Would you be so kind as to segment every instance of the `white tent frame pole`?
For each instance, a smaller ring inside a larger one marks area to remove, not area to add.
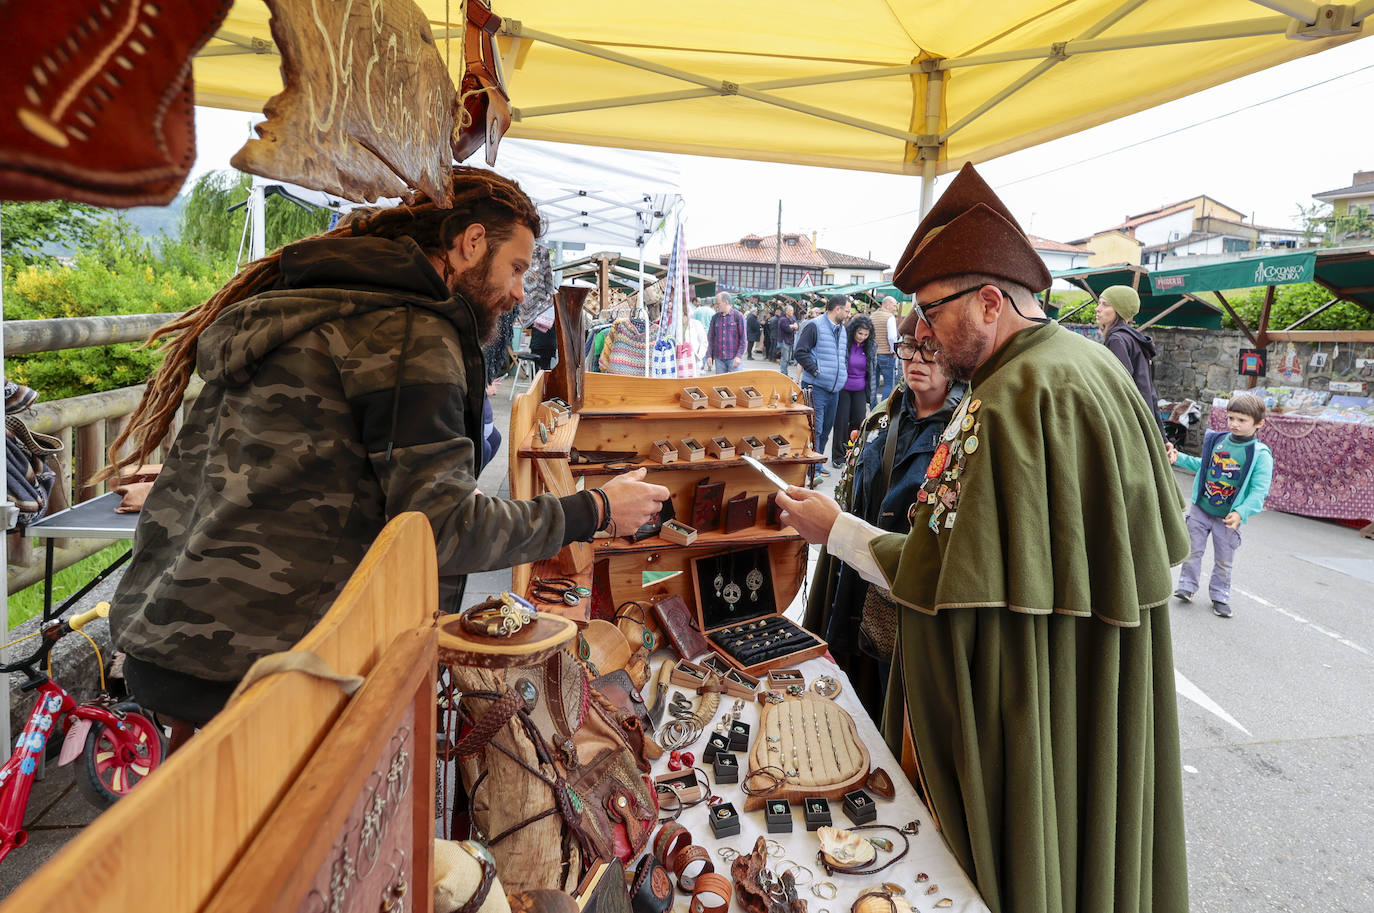
[[[1078,38],[1058,44],[971,56],[940,59],[934,63],[937,69],[943,70],[1037,59],[1057,58],[1084,54],[1147,48],[1175,44],[1183,44],[1285,33],[1292,20],[1286,17],[1276,16],[1213,25],[1165,30],[1106,38]]]
[[[1057,55],[1043,61],[1030,71],[1009,84],[941,133],[938,140],[943,144],[948,141],[949,137],[974,121],[1052,68],[1068,58],[1064,55]],[[1094,38],[1144,4],[1147,0],[1129,0],[1086,30],[1079,38]]]
[[[1295,19],[1300,19],[1305,25],[1311,25],[1315,23],[1318,13],[1318,5],[1310,0],[1251,0],[1251,2],[1263,7],[1282,13]]]
[[[1354,18],[1357,23],[1362,22],[1374,12],[1374,0],[1360,0],[1360,2],[1356,3],[1354,9]]]
[[[945,77],[941,71],[931,71],[927,76],[924,117],[924,129],[927,136],[935,137],[938,131],[943,102],[943,84]],[[942,142],[937,140],[934,145],[923,147],[922,152],[923,156],[919,216],[922,220],[932,207],[939,151]]]
[[[505,20],[500,35],[528,38],[589,56],[614,62],[633,68],[692,83],[722,95],[735,95],[756,101],[912,143],[916,142],[917,135],[907,131],[782,98],[740,85],[666,66],[546,32],[527,28],[518,20]],[[512,119],[523,122],[524,113],[512,108]]]

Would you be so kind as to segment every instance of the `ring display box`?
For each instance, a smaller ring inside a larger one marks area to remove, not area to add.
[[[687,386],[682,389],[679,396],[679,404],[684,408],[692,410],[705,408],[708,404],[708,399],[705,393],[700,387],[692,386]]]
[[[745,408],[757,408],[764,405],[764,399],[762,393],[757,390],[757,388],[751,385],[746,385],[739,388],[737,402]]]
[[[713,771],[716,784],[738,783],[739,779],[739,765],[736,755],[730,752],[717,751],[712,760]]]
[[[764,441],[765,449],[767,456],[780,457],[787,457],[791,455],[792,449],[792,445],[785,437],[780,434],[769,434]]]
[[[692,562],[692,578],[700,628],[714,648],[732,665],[751,676],[756,676],[778,667],[790,667],[827,651],[826,642],[783,616],[775,593],[769,548],[760,546],[694,558]]]
[[[540,403],[536,412],[536,420],[543,423],[550,430],[567,423],[570,419],[572,414],[571,409],[566,402],[558,398],[553,398]]]
[[[698,534],[694,528],[676,520],[669,520],[664,522],[660,530],[661,537],[675,545],[688,546],[694,543],[697,538]]]
[[[793,817],[790,803],[784,800],[770,799],[765,803],[765,816],[768,833],[789,833],[793,831]]]
[[[876,820],[877,816],[876,806],[871,796],[863,789],[857,789],[843,795],[843,810],[847,818],[855,825],[870,823]]]
[[[718,653],[712,652],[700,658],[700,666],[721,676],[724,692],[728,696],[745,699],[752,699],[761,679],[741,671],[735,667]]]
[[[727,733],[712,733],[703,752],[703,763],[713,764],[718,754],[723,753],[729,753],[729,738]]]
[[[740,834],[740,819],[739,814],[732,803],[727,802],[713,808],[710,812],[710,825],[714,836],[717,840],[727,836],[734,836]]]
[[[685,461],[690,462],[695,462],[703,460],[707,454],[702,446],[695,438],[689,437],[682,439],[680,454]]]
[[[669,788],[683,802],[697,802],[705,796],[705,789],[695,770],[684,770],[659,775],[654,778],[656,785]]]
[[[728,438],[718,436],[709,439],[707,443],[707,450],[708,454],[718,459],[731,459],[735,457],[736,453],[734,446]]]
[[[759,438],[753,435],[745,435],[738,440],[736,444],[736,453],[741,456],[747,455],[756,459],[762,459],[765,455],[765,451],[763,443]]]
[[[667,440],[659,440],[652,443],[650,454],[652,459],[660,464],[665,465],[675,462],[678,457],[678,450]]]
[[[806,683],[804,674],[799,669],[774,669],[769,671],[767,678],[770,688],[785,690],[790,686],[805,687]]]
[[[711,406],[719,408],[730,408],[736,406],[736,398],[734,393],[729,387],[716,385],[712,387],[708,396],[709,402]]]
[[[832,817],[828,800],[818,797],[811,797],[804,800],[803,807],[807,831],[814,831],[823,826],[832,826]]]

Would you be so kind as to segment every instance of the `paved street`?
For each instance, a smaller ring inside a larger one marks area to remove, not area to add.
[[[1374,542],[1343,526],[1277,513],[1264,513],[1243,528],[1244,542],[1237,556],[1232,620],[1215,618],[1205,597],[1170,606],[1179,695],[1192,908],[1197,913],[1249,913],[1374,910],[1374,632]],[[56,847],[74,831],[46,831],[0,866],[0,897]],[[30,814],[42,809],[71,782],[70,768],[51,772],[35,792]],[[483,491],[505,495],[508,442],[479,480]],[[468,603],[508,586],[509,572],[474,575],[468,587]],[[69,794],[47,818],[52,823],[80,822],[90,816],[79,797]],[[508,422],[508,389],[495,397],[498,428]],[[1178,471],[1179,486],[1186,491],[1191,478]]]

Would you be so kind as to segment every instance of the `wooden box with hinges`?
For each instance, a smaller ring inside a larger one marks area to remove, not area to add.
[[[824,640],[782,615],[788,603],[781,603],[768,547],[758,546],[700,556],[693,559],[691,573],[698,624],[719,657],[731,666],[756,679],[774,668],[795,666],[807,659],[824,654],[829,647]]]
[[[567,423],[571,416],[571,409],[567,403],[561,399],[555,397],[544,401],[540,403],[537,412],[537,421],[542,422],[548,429],[552,430]]]
[[[762,679],[748,674],[727,661],[720,653],[712,651],[700,658],[698,664],[721,677],[725,695],[751,701]]]

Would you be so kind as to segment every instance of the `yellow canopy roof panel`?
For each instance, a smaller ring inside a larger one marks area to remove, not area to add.
[[[1333,8],[1302,0],[1100,0],[945,2],[934,0],[765,0],[655,4],[606,0],[495,0],[495,11],[507,20],[499,41],[515,119],[509,135],[536,139],[889,172],[942,173],[1069,134],[1361,36],[1374,0]],[[194,63],[198,104],[258,111],[281,87],[279,64],[262,0],[237,0],[226,22]],[[460,58],[461,3],[419,0],[443,51],[452,15],[452,59]]]

